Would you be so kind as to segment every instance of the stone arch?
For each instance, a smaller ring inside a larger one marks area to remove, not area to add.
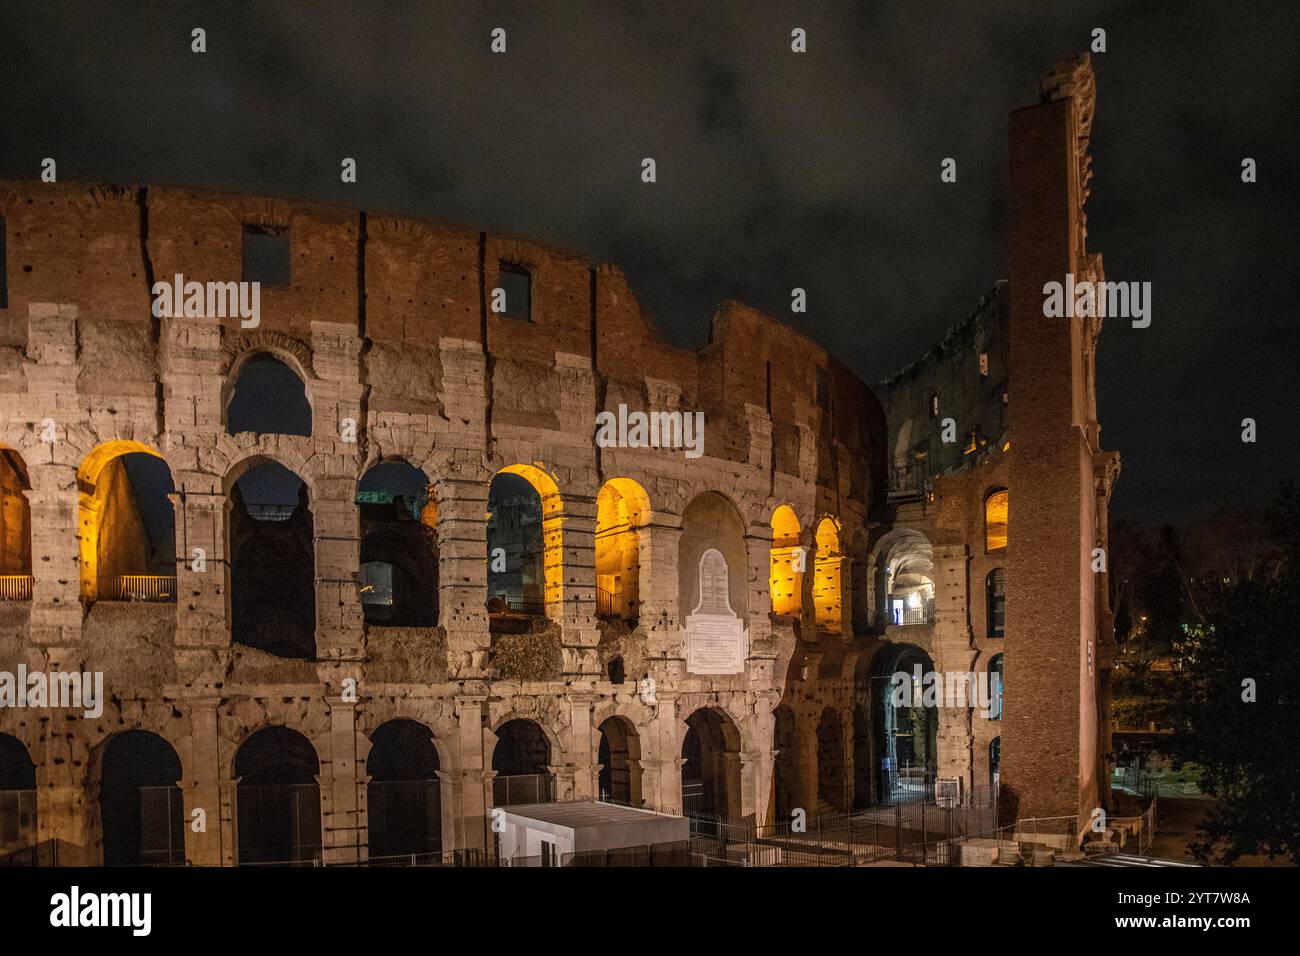
[[[24,743],[16,737],[0,732],[0,860],[8,853],[36,845],[37,839],[36,768]]]
[[[933,660],[925,650],[913,644],[889,642],[878,651],[872,667],[873,684],[875,753],[879,756],[878,802],[884,803],[925,798],[931,793],[937,765],[937,740],[938,718],[936,701],[927,702],[925,692],[925,676],[935,672]]]
[[[436,627],[438,620],[438,583],[437,500],[428,475],[403,459],[392,458],[374,463],[357,483],[356,500],[360,515],[360,594],[364,620],[372,626]]]
[[[315,526],[309,485],[301,476],[270,457],[243,459],[227,476],[226,524],[228,617],[233,641],[281,657],[315,660],[316,597],[315,592]]]
[[[506,806],[523,803],[552,802],[556,795],[551,767],[554,754],[558,748],[558,742],[542,723],[528,717],[507,717],[494,728],[495,739],[490,757],[491,768],[496,774],[493,780],[493,806]]]
[[[30,600],[32,567],[32,528],[30,504],[27,493],[32,489],[25,462],[17,450],[0,442],[0,600]]]
[[[731,611],[743,620],[748,615],[748,556],[746,544],[746,528],[740,511],[729,498],[716,491],[705,491],[693,497],[682,512],[682,530],[678,543],[678,590],[681,613],[687,614],[700,604],[699,569],[702,558],[710,550],[717,550],[726,562],[728,576],[728,593]]]
[[[493,477],[489,485],[488,556],[489,567],[488,584],[490,610],[497,612],[515,612],[537,616],[560,617],[564,598],[563,550],[564,502],[555,478],[536,465],[515,464],[503,467]]]
[[[873,551],[872,564],[874,583],[873,593],[877,624],[882,625],[925,624],[933,621],[935,593],[933,547],[928,537],[919,530],[907,528],[893,531],[881,538]]]
[[[771,520],[772,540],[770,559],[769,587],[773,614],[798,618],[801,614],[803,583],[806,555],[802,540],[802,531],[797,515],[789,505],[783,504],[774,509]]]
[[[366,759],[369,850],[370,858],[440,853],[442,846],[442,806],[439,773],[441,766],[435,736],[428,726],[408,718],[395,718],[384,722],[369,735],[370,748]]]
[[[738,726],[726,711],[717,706],[705,706],[694,711],[684,722],[686,727],[682,747],[682,811],[689,816],[715,817],[726,820],[740,820],[742,815],[741,766],[742,737]]]
[[[179,783],[182,777],[182,761],[172,745],[160,735],[146,730],[133,729],[115,733],[100,744],[102,756],[99,762],[99,803],[104,865],[184,864],[186,826],[183,795]]]
[[[775,759],[773,776],[776,822],[781,823],[791,820],[793,811],[801,807],[797,722],[794,712],[788,705],[782,704],[774,710],[774,729],[773,744],[777,754]]]
[[[76,474],[78,489],[78,528],[81,596],[84,601],[107,600],[175,601],[175,510],[169,496],[176,492],[171,470],[160,451],[136,440],[117,439],[98,444],[83,458]]]
[[[842,630],[843,610],[842,573],[844,561],[840,540],[840,523],[837,518],[828,515],[821,518],[816,527],[816,550],[813,594],[817,628],[836,634]]]
[[[595,564],[597,587],[597,616],[634,622],[638,620],[641,597],[641,573],[643,549],[649,546],[642,533],[652,515],[648,494],[640,484],[631,478],[618,477],[608,479],[599,490],[596,501]]]
[[[245,433],[311,436],[313,431],[313,406],[306,373],[293,356],[273,348],[258,348],[243,352],[232,364],[222,389],[222,419],[226,434],[232,436]]]
[[[233,771],[236,782],[236,815],[237,861],[241,864],[291,863],[302,864],[318,859],[322,851],[319,777],[321,761],[310,739],[300,732],[281,725],[265,726],[248,736],[235,750]]]
[[[601,800],[632,806],[642,806],[642,778],[640,737],[634,723],[624,715],[610,715],[597,726],[598,738],[597,762],[600,766],[598,777],[598,791]]]

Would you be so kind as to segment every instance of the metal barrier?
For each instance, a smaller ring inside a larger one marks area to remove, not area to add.
[[[176,578],[172,576],[144,575],[120,575],[100,578],[97,585],[99,599],[110,601],[172,602],[176,601]]]
[[[30,575],[24,574],[17,575],[0,575],[0,600],[21,601],[31,601],[32,587],[32,579]]]
[[[554,778],[549,774],[497,776],[493,781],[493,806],[498,807],[527,804],[554,802]]]

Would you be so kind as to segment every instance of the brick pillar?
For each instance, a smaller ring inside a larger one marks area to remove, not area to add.
[[[474,678],[485,674],[490,646],[488,617],[485,605],[487,597],[487,481],[467,480],[445,478],[435,483],[439,508],[437,532],[439,548],[439,623],[447,635],[449,676],[454,679]]]
[[[1010,214],[1009,218],[1010,376],[1008,410],[1012,437],[1007,581],[1005,675],[1008,705],[1003,721],[1002,783],[1015,797],[1020,817],[1078,815],[1080,832],[1098,800],[1095,692],[1087,661],[1096,626],[1090,559],[1096,524],[1083,370],[1085,333],[1079,317],[1044,317],[1045,283],[1065,284],[1070,273],[1084,279],[1088,267],[1083,210],[1088,174],[1087,136],[1092,117],[1092,74],[1086,56],[1053,77],[1041,105],[1013,112],[1010,119]]]
[[[592,725],[592,706],[596,696],[592,693],[572,692],[567,695],[570,712],[569,766],[573,768],[573,799],[580,800],[594,799],[599,795],[598,780],[599,766],[596,761],[599,737]]]
[[[963,544],[933,547],[935,598],[934,665],[940,676],[952,672],[967,673],[973,668],[976,655],[969,619],[968,568],[970,560],[968,547]],[[975,783],[972,756],[972,713],[969,707],[953,708],[940,706],[937,724],[937,777],[961,777],[967,790]],[[940,704],[944,701],[941,687]]]
[[[34,747],[31,756],[36,765],[37,842],[58,841],[59,866],[102,866],[102,847],[99,843],[99,833],[94,821],[98,819],[98,788],[91,788],[87,775],[87,764],[72,759],[71,734],[61,714],[49,721],[45,731],[44,747]]]
[[[457,793],[455,817],[451,822],[451,830],[444,829],[444,847],[453,846],[457,849],[488,847],[492,846],[488,817],[492,802],[492,773],[485,760],[485,738],[491,731],[483,726],[483,708],[487,698],[475,695],[457,696],[454,703],[457,722],[457,746],[459,765],[451,771]]]
[[[175,509],[177,600],[178,615],[176,641],[179,657],[183,649],[209,649],[229,646],[230,634],[226,611],[227,562],[225,535],[225,498],[220,477],[187,471],[178,476],[176,493],[171,496]]]
[[[679,606],[678,582],[678,550],[681,533],[680,516],[656,514],[651,522],[638,530],[641,553],[640,591],[641,609],[639,625],[648,633],[648,652],[678,654],[680,647],[680,630],[683,613]]]
[[[641,737],[642,793],[647,806],[670,813],[680,813],[682,808],[681,797],[681,770],[683,763],[681,752],[684,725],[678,717],[678,696],[671,692],[662,692],[657,695],[654,717],[644,729]]]
[[[757,642],[766,642],[771,636],[770,556],[771,544],[771,526],[765,523],[759,523],[751,526],[745,540],[747,560],[746,576],[747,590],[747,619],[748,639],[751,652]]]

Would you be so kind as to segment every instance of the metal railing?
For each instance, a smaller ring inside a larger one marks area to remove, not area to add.
[[[616,594],[598,586],[596,590],[596,616],[603,619],[610,619],[620,617],[620,612],[617,606]]]
[[[32,587],[32,575],[25,574],[11,575],[13,574],[0,575],[0,600],[23,601],[31,601]]]
[[[929,500],[931,493],[931,485],[927,467],[924,462],[917,462],[900,466],[891,466],[889,473],[887,491],[887,500],[891,503],[904,503]]]
[[[532,774],[530,775],[517,775],[497,776],[493,781],[493,805],[497,807],[554,802],[554,778],[549,774]]]
[[[322,850],[322,826],[319,785],[312,784],[295,784],[239,785],[236,795],[239,840],[238,865],[301,866],[320,865]]]
[[[542,599],[515,597],[503,595],[494,595],[487,603],[487,608],[490,613],[508,612],[533,616],[545,616],[546,602]]]
[[[176,598],[176,578],[172,576],[146,575],[119,575],[102,577],[98,582],[98,596],[100,600],[113,601],[165,602],[174,602]]]

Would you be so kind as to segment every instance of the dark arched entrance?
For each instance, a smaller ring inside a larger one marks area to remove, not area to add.
[[[504,806],[548,802],[554,799],[553,779],[550,772],[551,754],[550,742],[540,725],[530,719],[512,719],[501,726],[496,732],[498,740],[493,752],[492,768],[496,773],[493,783],[493,806]]]
[[[845,761],[843,733],[838,712],[829,706],[823,712],[817,728],[818,781],[818,812],[845,809],[847,802],[847,778],[845,772]]]
[[[602,722],[599,728],[600,740],[598,751],[600,799],[631,806],[640,806],[642,802],[641,785],[640,746],[638,733],[630,721],[623,717],[613,716]]]
[[[876,750],[880,757],[878,771],[878,802],[885,803],[907,800],[933,800],[933,787],[937,762],[937,737],[938,717],[933,692],[927,705],[925,676],[934,672],[933,664],[927,653],[914,645],[900,644],[881,650],[874,674],[875,717],[877,744]]]
[[[370,779],[367,794],[369,852],[370,858],[440,853],[441,849],[441,809],[438,755],[430,730],[418,722],[407,719],[396,719],[383,724],[371,735],[371,749],[365,766]]]
[[[8,853],[35,845],[37,837],[36,794],[36,770],[25,746],[15,737],[0,733],[0,865]]]
[[[791,820],[793,811],[800,807],[796,719],[790,708],[783,705],[774,710],[774,747],[777,751],[774,769],[775,809],[777,823]]]
[[[108,742],[104,756],[100,787],[104,865],[181,865],[185,862],[184,845],[185,821],[182,792],[178,784],[182,771],[180,759],[170,744],[156,734],[134,730],[118,734]]]
[[[739,732],[729,716],[715,708],[706,707],[695,711],[686,721],[688,729],[683,741],[682,756],[685,761],[682,770],[683,812],[689,816],[709,816],[738,821],[741,816],[740,739]]]
[[[242,864],[309,864],[321,856],[321,825],[318,757],[310,741],[302,734],[284,727],[268,727],[257,732],[245,741],[236,754],[234,770],[238,783],[236,800],[237,814],[238,862]]]

